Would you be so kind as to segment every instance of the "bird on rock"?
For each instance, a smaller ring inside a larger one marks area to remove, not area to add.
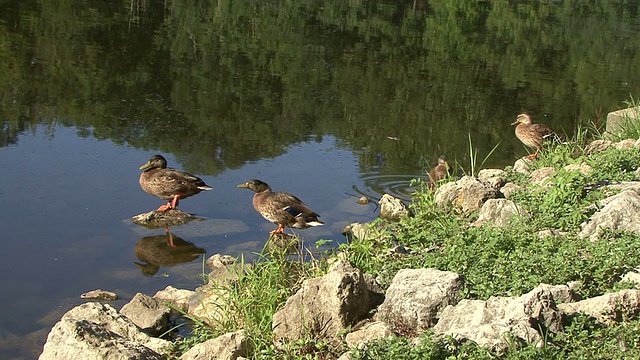
[[[252,179],[244,183],[236,186],[239,188],[246,188],[255,192],[253,199],[253,206],[256,211],[267,220],[278,225],[277,229],[270,232],[271,235],[276,234],[284,234],[284,227],[303,229],[313,226],[319,226],[325,224],[317,219],[320,216],[307,206],[297,197],[291,194],[284,192],[273,192],[270,186],[262,180]]]
[[[528,159],[535,159],[542,148],[545,141],[549,140],[555,137],[556,133],[544,124],[537,124],[532,122],[530,114],[524,113],[518,115],[516,121],[510,125],[517,125],[515,132],[517,137],[523,144],[536,150],[535,153],[527,156]]]
[[[184,199],[199,193],[204,190],[213,190],[202,179],[186,172],[171,168],[168,168],[166,159],[160,155],[153,155],[150,160],[139,168],[144,171],[140,174],[139,183],[142,189],[146,192],[167,201],[167,204],[161,206],[156,210],[163,211],[177,208],[180,199]]]

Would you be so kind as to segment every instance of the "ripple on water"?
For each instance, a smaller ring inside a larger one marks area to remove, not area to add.
[[[412,180],[421,177],[418,175],[406,175],[384,174],[365,174],[362,178],[364,184],[364,188],[360,188],[355,185],[351,188],[356,192],[358,197],[362,196],[366,196],[372,200],[377,201],[386,193],[402,200],[405,202],[410,202],[412,198],[412,195],[416,189],[415,185],[411,185]]]

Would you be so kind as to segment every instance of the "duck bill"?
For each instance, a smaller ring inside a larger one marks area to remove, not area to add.
[[[243,184],[239,184],[235,187],[240,188],[247,188],[249,187],[247,183],[241,183]]]
[[[511,125],[515,125],[519,123],[520,122],[516,121],[512,123],[511,124]]]
[[[148,162],[146,163],[139,168],[141,170],[146,170],[150,168],[151,166],[150,162]]]

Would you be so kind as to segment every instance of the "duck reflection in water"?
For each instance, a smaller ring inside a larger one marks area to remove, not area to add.
[[[145,276],[151,276],[157,273],[160,267],[166,267],[175,265],[181,263],[191,262],[199,258],[201,255],[206,253],[205,249],[200,248],[189,242],[167,231],[165,235],[158,235],[145,237],[141,239],[136,243],[135,250],[136,257],[143,263],[134,262],[140,269]]]

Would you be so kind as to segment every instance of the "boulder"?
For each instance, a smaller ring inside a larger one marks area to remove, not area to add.
[[[598,322],[605,323],[616,321],[620,321],[624,319],[638,316],[640,312],[640,290],[632,289],[634,290],[625,290],[579,301],[571,303],[559,304],[558,307],[566,314],[572,316],[582,313],[587,314],[595,318]]]
[[[514,163],[513,170],[516,172],[527,175],[531,173],[531,168],[533,165],[533,161],[530,159],[524,158],[520,158]]]
[[[470,176],[464,176],[459,180],[447,183],[438,188],[435,194],[435,200],[438,206],[445,209],[455,208],[460,210],[467,215],[479,210],[485,201],[497,197],[498,191],[489,184]]]
[[[633,128],[637,127],[637,124],[640,118],[640,106],[635,107],[631,107],[608,113],[607,117],[606,128],[606,132],[610,134],[618,135],[622,131],[630,126],[629,122],[633,122]]]
[[[461,300],[456,306],[447,306],[442,313],[440,319],[433,329],[435,333],[473,341],[482,346],[486,346],[496,350],[502,350],[508,346],[506,334],[508,333],[524,341],[538,345],[542,345],[547,331],[557,333],[562,331],[562,313],[556,306],[552,293],[544,288],[537,288],[519,297],[492,297],[485,301],[479,300]]]
[[[500,192],[504,197],[508,199],[509,198],[515,193],[519,191],[522,191],[523,189],[522,187],[514,183],[510,182],[507,182],[501,189],[500,187]]]
[[[194,220],[198,221],[204,219],[190,214],[178,209],[171,209],[166,211],[158,211],[154,210],[149,212],[140,214],[132,217],[132,221],[136,224],[143,226],[150,229],[165,228],[185,224]]]
[[[39,360],[62,360],[66,359],[73,360],[81,359],[87,360],[154,359],[166,359],[162,354],[168,354],[172,344],[168,341],[150,337],[139,329],[131,320],[120,314],[111,305],[91,302],[77,306],[66,313],[50,332]]]
[[[237,259],[229,255],[216,254],[207,259],[206,264],[211,270],[209,274],[209,283],[223,285],[221,284],[229,283],[238,279],[239,275],[244,274],[244,268],[249,266],[251,264],[237,263]]]
[[[228,299],[229,295],[228,291],[218,286],[212,285],[209,285],[198,288],[194,296],[189,299],[188,309],[187,313],[199,320],[214,327],[221,323],[226,322],[231,314],[228,305]]]
[[[387,322],[395,328],[412,331],[418,333],[430,328],[436,324],[441,313],[446,306],[457,303],[464,285],[460,276],[456,273],[424,268],[422,269],[401,269],[395,276],[387,291],[383,304],[379,307],[374,319]]]
[[[375,321],[366,324],[360,328],[346,335],[345,340],[348,347],[360,347],[364,345],[368,342],[374,341],[393,336],[394,334],[389,325],[384,322],[379,321]]]
[[[194,291],[183,289],[177,289],[171,286],[168,286],[163,290],[158,291],[152,298],[168,303],[185,312],[189,310],[189,299],[195,295]]]
[[[613,145],[613,142],[608,140],[594,140],[588,145],[587,146],[584,151],[586,155],[590,155],[599,152],[603,151],[607,149]]]
[[[504,227],[509,226],[511,219],[515,216],[530,218],[531,216],[523,207],[514,203],[513,201],[505,199],[488,199],[483,205],[479,213],[479,218],[472,224],[475,226],[481,226],[488,223],[492,226],[499,227]]]
[[[581,224],[581,230],[579,234],[580,238],[589,238],[593,241],[597,240],[602,228],[606,228],[614,230],[623,230],[633,232],[640,235],[640,195],[634,191],[630,190],[625,191],[605,199],[600,202],[602,208],[592,215],[590,219]]]
[[[504,186],[507,182],[506,175],[506,171],[501,169],[483,169],[478,172],[478,179],[486,182],[490,184],[494,189],[498,190]]]
[[[238,360],[242,358],[249,357],[252,350],[251,340],[246,335],[243,329],[232,333],[228,333],[218,337],[196,345],[181,356],[179,360]]]
[[[81,299],[90,300],[96,300],[113,301],[118,300],[119,297],[116,293],[99,289],[97,289],[81,294]]]
[[[128,318],[141,329],[152,336],[158,336],[167,331],[171,312],[170,308],[162,304],[157,300],[147,295],[141,293],[137,293],[130,302],[126,304],[121,308],[120,313]]]
[[[388,194],[384,194],[379,202],[380,208],[380,212],[379,217],[386,220],[393,221],[399,221],[403,217],[409,216],[409,212],[405,204],[399,199],[392,196]]]
[[[535,185],[544,186],[548,186],[552,184],[551,177],[556,172],[555,168],[551,167],[544,167],[533,171],[530,175],[531,183]]]
[[[305,280],[299,290],[287,300],[284,306],[273,315],[273,329],[275,341],[279,343],[283,341],[295,341],[305,336],[310,336],[315,339],[333,341],[338,340],[339,334],[347,327],[364,317],[369,312],[369,293],[361,272],[346,261],[339,260],[330,267],[329,272],[322,277]]]

